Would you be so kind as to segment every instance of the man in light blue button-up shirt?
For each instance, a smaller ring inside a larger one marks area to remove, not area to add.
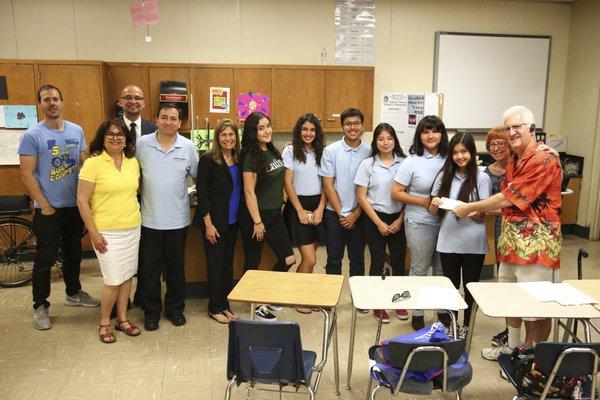
[[[160,276],[162,263],[166,263],[167,287],[164,302],[164,306],[167,316],[175,326],[187,323],[183,314],[184,306],[185,283],[184,270],[185,248],[187,228],[190,222],[190,207],[187,189],[188,178],[196,178],[198,156],[195,147],[191,141],[178,134],[181,123],[179,110],[174,104],[164,103],[159,108],[156,121],[158,128],[157,132],[143,136],[137,141],[136,152],[140,164],[142,179],[141,211],[142,217],[141,244],[141,258],[138,271],[138,278],[141,282],[141,301],[145,316],[145,330],[157,330],[162,309]]]
[[[323,177],[323,185],[327,198],[327,205],[324,217],[327,241],[326,245],[328,258],[326,268],[327,274],[341,274],[342,261],[345,247],[347,246],[350,263],[350,276],[364,275],[364,248],[365,244],[363,224],[361,217],[361,209],[358,205],[354,181],[357,170],[362,160],[370,156],[371,150],[369,146],[361,142],[360,138],[363,132],[364,116],[360,110],[351,108],[344,111],[340,116],[344,137],[339,141],[333,143],[325,148],[322,157],[319,175]]]

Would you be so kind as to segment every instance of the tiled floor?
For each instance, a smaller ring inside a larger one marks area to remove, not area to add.
[[[158,332],[144,332],[138,338],[130,338],[117,331],[117,342],[109,345],[100,343],[97,334],[99,310],[64,306],[64,285],[58,275],[52,280],[51,315],[55,327],[49,331],[36,331],[32,325],[31,287],[0,290],[0,399],[201,399],[223,399],[225,385],[227,327],[210,320],[207,315],[205,299],[187,300],[186,315],[189,323],[182,327],[174,327],[163,318]],[[339,308],[339,329],[341,396],[334,395],[333,363],[328,362],[317,399],[364,399],[368,374],[366,352],[374,339],[376,323],[372,315],[359,315],[351,391],[345,388],[351,307],[348,287],[346,282]],[[489,399],[512,398],[512,387],[499,377],[497,364],[481,359],[478,350],[488,345],[490,336],[502,328],[503,320],[488,318],[479,313],[471,360],[474,368],[473,382],[463,391],[464,399]],[[576,254],[580,247],[587,248],[591,257],[584,261],[584,278],[600,278],[600,243],[567,236],[563,247],[561,279],[576,278]],[[322,321],[318,315],[303,315],[286,308],[278,317],[301,322],[304,347],[320,350]],[[98,296],[102,281],[96,260],[86,260],[82,272],[82,282],[85,289]],[[396,319],[383,328],[382,338],[410,331],[410,324]],[[138,307],[130,312],[130,319],[143,326],[143,315]],[[245,388],[234,388],[234,399],[246,398]],[[276,399],[278,394],[261,392],[255,395],[262,399]],[[319,249],[319,266],[325,262],[324,249]],[[248,308],[235,304],[234,309],[247,315]],[[285,399],[304,398],[304,395],[283,395]],[[454,398],[437,392],[432,398]],[[386,393],[381,393],[380,399],[390,398]],[[323,273],[323,268],[317,268],[316,273]],[[397,396],[405,400],[411,396]]]

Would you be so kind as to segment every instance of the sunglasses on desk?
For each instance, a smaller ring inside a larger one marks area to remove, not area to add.
[[[392,303],[394,303],[402,301],[410,298],[411,296],[410,292],[407,290],[406,290],[401,293],[395,293],[392,298]]]

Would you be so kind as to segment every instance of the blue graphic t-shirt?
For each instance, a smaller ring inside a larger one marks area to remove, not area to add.
[[[43,121],[29,128],[22,136],[18,151],[19,155],[37,156],[37,165],[34,175],[38,182],[42,192],[52,207],[56,208],[76,206],[76,194],[80,164],[80,153],[87,148],[82,127],[64,120],[64,131],[56,131],[49,128]],[[40,208],[36,201],[35,207]]]

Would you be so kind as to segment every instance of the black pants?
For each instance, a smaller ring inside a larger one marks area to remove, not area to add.
[[[456,289],[459,289],[461,281],[461,270],[462,272],[462,281],[464,286],[465,298],[468,308],[464,310],[464,325],[469,326],[471,311],[474,300],[466,285],[471,282],[478,282],[481,274],[483,263],[485,258],[485,254],[470,254],[440,253],[441,262],[444,275],[451,280]]]
[[[79,280],[81,259],[81,243],[83,224],[77,207],[69,207],[65,208],[56,208],[55,213],[49,216],[43,215],[40,209],[36,207],[33,219],[33,228],[36,235],[36,256],[33,269],[32,286],[34,309],[42,305],[49,307],[50,303],[46,300],[50,294],[51,286],[50,282],[52,266],[55,264],[60,246],[63,262],[62,273],[67,295],[74,295],[82,288]]]
[[[385,255],[386,245],[389,250],[390,256],[390,263],[394,277],[405,275],[406,238],[404,230],[404,223],[398,232],[386,236],[382,236],[374,222],[365,214],[364,219],[366,240],[371,256],[370,276],[381,276],[385,260]],[[399,218],[399,213],[389,214],[375,211],[382,221],[389,225]]]
[[[262,248],[265,240],[267,241],[276,255],[277,261],[273,268],[274,271],[280,271],[287,272],[291,266],[286,264],[285,259],[294,254],[291,242],[280,209],[268,210],[259,210],[262,221],[265,227],[266,232],[262,241],[258,241],[252,238],[254,227],[254,223],[246,207],[243,205],[239,215],[242,240],[245,256],[245,270],[258,269],[261,259]]]
[[[348,247],[348,256],[350,263],[350,276],[364,276],[364,257],[365,237],[363,215],[358,219],[353,229],[346,229],[340,225],[338,215],[333,211],[325,209],[324,219],[326,231],[326,243],[327,255],[326,274],[342,274],[342,262],[344,254],[344,248]]]
[[[227,297],[233,286],[233,263],[238,230],[237,224],[232,224],[227,227],[225,231],[219,232],[220,237],[217,238],[217,242],[213,245],[203,236],[203,240],[207,269],[209,292],[209,302],[208,307],[210,313],[218,313],[225,309],[229,309],[229,304]]]
[[[185,306],[184,300],[185,296],[185,276],[184,272],[185,258],[185,248],[187,227],[173,230],[157,230],[141,226],[141,235],[142,259],[138,269],[138,274],[141,278],[142,287],[140,292],[142,305],[146,318],[158,320],[162,311],[161,290],[161,268],[164,262],[166,266],[165,273],[167,289],[164,300],[164,308],[168,317],[177,316],[183,313]]]

